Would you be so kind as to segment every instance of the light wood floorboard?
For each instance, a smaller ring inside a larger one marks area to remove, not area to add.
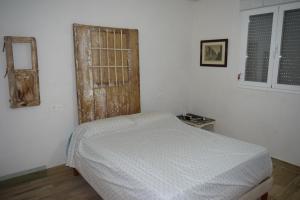
[[[46,176],[34,180],[5,187],[2,185],[0,189],[0,199],[3,200],[103,200],[97,194],[81,176],[73,176],[73,171],[69,167],[59,166],[47,170]],[[273,169],[274,184],[268,200],[300,200],[300,167],[295,166],[273,158]]]

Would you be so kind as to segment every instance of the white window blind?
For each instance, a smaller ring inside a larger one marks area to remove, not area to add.
[[[293,3],[284,5],[245,11],[242,12],[242,63],[240,80],[242,85],[254,87],[266,88],[283,90],[300,91],[300,3]]]

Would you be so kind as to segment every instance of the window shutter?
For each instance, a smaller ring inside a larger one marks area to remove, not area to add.
[[[249,17],[248,33],[247,46],[247,57],[245,69],[245,81],[263,82],[266,83],[268,79],[268,70],[269,66],[270,50],[272,34],[273,17],[273,13],[268,13],[266,14],[253,15]]]
[[[284,16],[282,32],[282,36],[280,58],[278,76],[277,82],[280,84],[293,85],[300,85],[300,9],[295,9],[293,10],[289,10],[284,12]]]

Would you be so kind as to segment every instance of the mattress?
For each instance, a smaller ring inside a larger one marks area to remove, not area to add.
[[[171,114],[149,113],[111,118],[81,125],[74,131],[68,151],[67,165],[76,168],[95,190],[106,200],[222,200],[237,199],[267,178],[271,176],[272,170],[272,163],[268,152],[264,147],[244,142],[187,125]]]

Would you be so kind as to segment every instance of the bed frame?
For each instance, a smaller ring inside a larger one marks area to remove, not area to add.
[[[138,30],[132,29],[125,29],[73,24],[76,77],[77,93],[78,113],[79,123],[82,123],[98,119],[121,115],[126,115],[140,112],[140,96],[139,73],[139,65]],[[239,200],[253,200],[257,199],[268,200],[268,194],[272,185],[272,178],[268,178],[248,192],[242,196]],[[73,169],[74,176],[80,175],[76,169]]]
[[[265,180],[258,185],[254,187],[254,188],[243,195],[239,200],[254,200],[259,199],[264,200],[268,200],[268,195],[272,187],[273,179],[274,178],[270,177]]]
[[[242,196],[239,200],[259,200],[257,199],[264,200],[268,200],[269,193],[272,187],[273,179],[273,177],[271,177],[266,179],[249,191]],[[73,169],[73,175],[75,176],[79,176],[80,174],[74,167]]]

